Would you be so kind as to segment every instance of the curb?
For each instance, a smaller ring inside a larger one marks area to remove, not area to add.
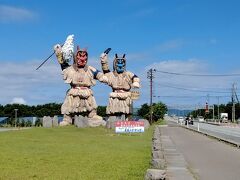
[[[166,129],[165,129],[168,125],[163,126],[159,125],[155,127],[152,139],[152,152],[151,165],[151,169],[148,169],[145,175],[145,180],[181,180],[179,179],[188,180],[193,180],[194,178],[193,174],[189,171],[187,162],[186,161],[183,156],[176,148],[174,144],[166,132]]]
[[[151,164],[151,168],[149,169],[147,169],[147,171],[145,175],[145,180],[165,180],[166,178],[166,160],[164,156],[162,144],[160,128],[157,126],[156,126],[153,133],[152,142],[152,156],[150,164]]]

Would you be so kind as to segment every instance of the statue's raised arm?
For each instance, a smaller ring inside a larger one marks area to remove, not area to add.
[[[107,48],[100,56],[101,66],[102,66],[102,70],[104,74],[110,72],[110,70],[108,64],[108,54],[111,50],[111,48]]]
[[[63,45],[63,46],[59,44],[54,45],[54,50],[58,61],[61,66],[62,70],[63,70],[70,66],[69,63],[71,60],[74,54],[74,35],[69,35],[66,40],[64,44]]]
[[[103,72],[104,72],[108,79],[108,80],[107,84],[112,87],[112,91],[109,96],[109,102],[107,107],[106,112],[109,116],[123,116],[129,119],[129,118],[132,113],[132,101],[138,98],[135,94],[139,93],[136,89],[140,88],[140,79],[135,74],[131,72],[126,70],[126,59],[125,54],[121,57],[119,57],[116,53],[113,62],[113,71],[110,71],[108,63],[108,56],[106,53],[102,53],[100,57]],[[134,98],[132,95],[131,89],[134,89],[133,94],[134,92]]]

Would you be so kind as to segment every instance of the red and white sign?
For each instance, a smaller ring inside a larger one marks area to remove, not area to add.
[[[144,132],[144,122],[142,121],[116,121],[115,124],[115,132],[118,133],[139,133]]]
[[[208,104],[206,101],[205,109],[205,113],[208,114],[209,113],[209,109]]]

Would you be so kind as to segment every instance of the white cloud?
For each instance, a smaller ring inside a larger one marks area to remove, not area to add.
[[[40,61],[29,61],[18,63],[20,62],[1,61],[0,82],[1,86],[0,91],[0,104],[7,104],[13,102],[14,98],[19,97],[29,104],[42,104],[52,102],[63,102],[66,90],[69,88],[69,85],[64,83],[62,79],[61,69],[55,58],[50,60],[45,64],[39,70],[35,70],[37,66],[42,62]],[[202,92],[185,90],[166,87],[165,85],[198,90],[223,91],[229,91],[233,82],[239,82],[239,77],[203,77],[181,76],[165,74],[158,72],[154,73],[155,78],[153,79],[154,85],[154,96],[180,96],[187,95],[195,96],[202,95],[207,96],[207,94],[212,95],[218,95],[222,96],[223,94],[206,93]],[[140,90],[141,94],[140,99],[134,102],[134,106],[137,107],[145,103],[149,103],[150,90],[149,85],[149,79],[147,79],[147,71],[151,68],[164,71],[191,74],[211,74],[211,68],[208,62],[197,59],[191,59],[187,60],[164,60],[152,64],[147,67],[137,67],[139,70],[129,68],[127,64],[127,69],[137,75],[141,78],[141,88]],[[112,89],[106,85],[97,82],[97,85],[93,88],[96,99],[98,105],[106,105],[108,101],[108,96]],[[206,98],[199,99],[195,98],[191,99],[161,98],[154,98],[154,102],[160,100],[168,104],[196,104],[205,102]],[[96,58],[93,57],[89,59],[89,65],[92,65],[100,70],[100,62],[96,63]],[[221,99],[219,103],[226,103],[230,98]],[[216,103],[217,99],[213,98],[209,100]],[[236,70],[231,73],[239,73],[240,70]],[[232,72],[223,72],[220,74],[230,73]],[[108,66],[112,67],[111,62]]]
[[[1,86],[0,91],[0,104],[7,104],[12,103],[15,97],[20,97],[24,99],[29,105],[43,104],[52,102],[63,103],[67,89],[71,86],[65,84],[62,78],[62,72],[60,66],[57,61],[55,57],[54,57],[46,62],[39,70],[35,70],[42,61],[38,60],[27,61],[19,63],[20,62],[1,61],[0,82]],[[102,84],[98,82],[94,88],[94,93],[98,105],[107,105],[108,100],[108,96],[111,90],[107,85]],[[88,64],[93,66],[101,70],[99,66],[100,63],[95,60],[97,58],[91,57]]]
[[[204,63],[200,60],[196,59],[192,58],[194,59],[184,60],[164,60],[158,63],[154,63],[145,68],[147,69],[154,68],[159,70],[166,71],[181,73],[192,73],[196,74],[197,72],[201,74],[204,72],[207,72],[208,65]]]
[[[12,22],[28,20],[33,19],[36,15],[35,13],[29,10],[22,8],[10,6],[4,5],[0,5],[0,22]]]
[[[11,102],[11,104],[26,104],[26,102],[23,98],[19,97],[17,97],[13,98],[13,100]]]
[[[194,106],[197,104],[204,104],[207,99],[207,94],[211,95],[210,96],[210,103],[217,103],[217,96],[229,96],[227,97],[220,97],[220,103],[226,103],[230,101],[231,87],[233,82],[238,82],[240,79],[239,77],[226,77],[218,76],[220,77],[202,76],[190,76],[174,75],[158,72],[154,72],[153,87],[153,91],[155,96],[154,100],[155,102],[159,100],[165,103],[170,104],[182,104]],[[181,73],[188,74],[223,74],[238,73],[236,72],[226,72],[214,73],[211,68],[209,64],[205,61],[197,59],[190,59],[188,60],[164,60],[160,62],[151,64],[139,73],[142,80],[142,90],[141,104],[145,102],[149,102],[150,92],[150,84],[149,79],[146,78],[148,70],[152,68],[158,70],[169,72]],[[162,96],[194,96],[191,98],[180,98],[168,97],[163,98]],[[226,93],[216,93],[218,92],[228,92]],[[213,67],[216,69],[218,67]],[[158,99],[157,96],[160,96]]]
[[[0,104],[6,104],[11,102],[14,97],[21,97],[25,100],[31,104],[40,103],[44,103],[53,101],[57,99],[56,97],[61,101],[65,93],[64,90],[64,84],[62,80],[61,70],[59,65],[57,62],[49,60],[46,64],[36,71],[36,67],[42,62],[40,61],[31,61],[21,62],[21,63],[1,61],[0,82],[1,86],[0,91],[1,96],[0,100]],[[62,90],[62,96],[60,93]]]

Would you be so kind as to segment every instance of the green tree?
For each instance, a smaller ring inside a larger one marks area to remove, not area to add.
[[[167,106],[164,104],[160,102],[159,102],[155,104],[154,102],[153,107],[153,121],[158,121],[159,119],[163,119],[164,115],[165,113],[166,115],[167,110]]]
[[[61,113],[61,104],[53,103],[48,103],[48,104],[33,106],[24,105],[20,104],[8,104],[4,106],[0,105],[0,116],[4,116],[9,117],[8,124],[13,125],[15,125],[15,110],[13,109],[18,109],[17,113],[17,117],[35,116],[39,117],[48,116],[60,115]],[[29,123],[25,123],[17,122],[18,125],[25,126],[29,125]]]
[[[35,123],[35,126],[40,127],[38,126],[42,126],[42,123],[40,119],[38,118]]]
[[[167,106],[161,102],[157,102],[159,103],[153,103],[153,113],[152,115],[153,121],[158,121],[158,120],[163,118],[164,115],[167,111]],[[146,103],[140,106],[142,107],[138,110],[138,116],[140,116],[144,118],[144,119],[148,119],[149,121],[150,113],[150,106]]]
[[[4,116],[4,108],[1,104],[0,107],[0,116]]]
[[[138,111],[137,113],[138,115],[139,116],[145,119],[148,119],[149,118],[149,114],[150,108],[146,102],[145,104],[141,105],[141,107]]]
[[[97,114],[102,117],[106,117],[106,106],[98,106],[97,109]]]

